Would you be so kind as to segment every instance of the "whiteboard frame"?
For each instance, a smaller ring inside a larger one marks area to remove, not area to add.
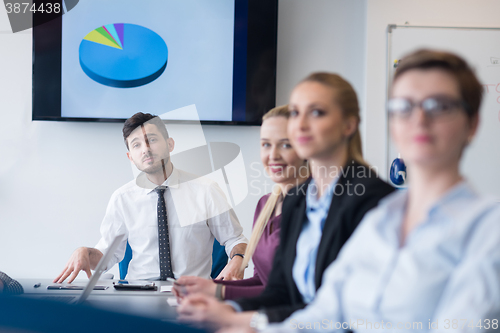
[[[500,30],[500,27],[481,27],[453,26],[432,26],[412,25],[408,25],[388,24],[386,31],[387,32],[386,39],[386,98],[385,103],[384,110],[386,125],[386,153],[387,169],[386,171],[389,176],[389,171],[392,163],[390,155],[390,138],[389,119],[387,111],[387,104],[390,97],[390,89],[392,82],[391,67],[392,63],[390,57],[392,49],[392,30],[400,28],[420,28],[424,29],[429,28],[429,29],[472,30]]]

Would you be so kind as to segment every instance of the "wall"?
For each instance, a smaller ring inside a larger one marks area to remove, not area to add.
[[[362,0],[280,0],[279,5],[278,53],[277,78],[277,104],[283,104],[287,103],[290,92],[298,82],[312,72],[319,71],[328,71],[337,73],[343,76],[353,85],[359,96],[364,96],[364,76],[366,13],[366,1]],[[363,101],[360,109],[364,110]]]
[[[365,141],[365,155],[368,161],[379,167],[382,175],[387,175],[386,148],[387,128],[386,124],[385,99],[387,95],[386,86],[386,28],[388,24],[403,24],[407,22],[411,25],[451,26],[492,27],[500,27],[500,2],[492,0],[404,0],[367,0],[366,47],[365,102],[368,111],[365,117],[364,129]]]
[[[31,32],[12,34],[3,5],[0,11],[0,113],[3,121],[0,133],[0,269],[18,277],[52,277],[60,271],[73,249],[82,245],[93,246],[99,238],[98,228],[110,195],[117,187],[131,179],[131,169],[124,156],[125,150],[120,137],[121,124],[31,122]],[[385,72],[387,23],[403,24],[407,21],[413,25],[482,26],[500,26],[500,2],[491,0],[281,0],[279,14],[277,91],[277,104],[286,103],[290,91],[296,82],[312,71],[319,70],[337,71],[349,79],[359,93],[363,110],[362,132],[366,159],[380,169],[382,175],[386,175]],[[255,173],[250,168],[250,164],[258,160],[258,127],[237,127],[203,126],[208,141],[230,141],[240,145],[247,168],[247,176],[255,178]],[[250,235],[252,216],[259,195],[250,195],[236,209],[246,235]]]
[[[121,124],[49,122],[31,122],[31,31],[12,34],[5,11],[1,5],[0,14],[0,111],[3,125],[0,130],[0,268],[17,278],[28,277],[52,278],[60,272],[73,250],[80,246],[94,246],[99,237],[99,227],[110,195],[118,187],[132,179],[132,173],[121,137]],[[277,91],[277,103],[286,103],[290,90],[297,82],[311,71],[320,70],[337,71],[348,78],[361,93],[364,85],[365,1],[295,0],[281,0],[279,15]],[[259,162],[259,127],[245,127],[203,126],[207,141],[227,141],[237,143],[241,148],[249,181],[256,179],[264,186],[265,178],[252,170],[251,165]],[[249,187],[250,194],[235,210],[244,228],[245,235],[250,236],[254,208],[261,194]]]

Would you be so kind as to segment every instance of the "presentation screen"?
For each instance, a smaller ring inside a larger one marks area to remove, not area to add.
[[[154,0],[142,1],[120,0],[82,0],[70,11],[58,18],[33,28],[33,120],[80,121],[123,121],[138,111],[159,114],[194,106],[202,123],[225,124],[259,124],[263,114],[275,105],[276,64],[277,0]],[[186,116],[175,121],[188,121],[193,120]],[[33,17],[36,24],[37,13]]]

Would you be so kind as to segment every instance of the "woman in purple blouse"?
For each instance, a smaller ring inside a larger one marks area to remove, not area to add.
[[[306,161],[299,158],[290,144],[287,133],[288,111],[288,106],[284,105],[273,109],[264,115],[261,130],[261,160],[265,170],[271,180],[275,183],[272,193],[264,195],[258,202],[254,217],[253,231],[245,253],[242,265],[242,270],[246,267],[249,261],[253,258],[254,268],[254,276],[248,279],[228,281],[224,280],[212,280],[191,276],[184,276],[178,279],[174,288],[174,294],[179,297],[185,296],[180,294],[181,289],[188,294],[200,292],[226,300],[242,297],[258,296],[265,288],[271,268],[275,252],[279,242],[281,210],[284,195],[292,188],[301,184],[310,176]]]

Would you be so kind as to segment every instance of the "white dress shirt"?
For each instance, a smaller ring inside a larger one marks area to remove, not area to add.
[[[313,301],[305,309],[298,311],[279,325],[270,325],[265,332],[318,331],[367,331],[378,332],[386,330],[393,332],[473,332],[499,329],[500,303],[500,204],[477,195],[467,182],[462,182],[445,194],[430,210],[425,218],[408,236],[405,243],[401,245],[401,230],[408,193],[400,191],[382,200],[377,208],[368,213],[341,251],[337,259],[325,271],[322,285]]]
[[[177,278],[183,275],[191,275],[209,278],[212,264],[212,252],[214,237],[224,246],[228,256],[235,245],[248,242],[242,234],[243,230],[234,212],[228,204],[224,194],[216,183],[203,177],[196,178],[196,176],[174,168],[170,176],[162,185],[168,187],[164,194],[167,211],[173,274]],[[127,238],[133,253],[127,276],[128,280],[141,279],[155,280],[160,278],[157,209],[158,195],[153,189],[158,186],[149,181],[142,173],[137,179],[126,184],[113,193],[107,208],[106,214],[101,225],[101,239],[95,247],[104,253],[118,234],[126,234],[124,242],[118,247],[111,261],[107,265],[108,269],[123,259],[126,247]]]

